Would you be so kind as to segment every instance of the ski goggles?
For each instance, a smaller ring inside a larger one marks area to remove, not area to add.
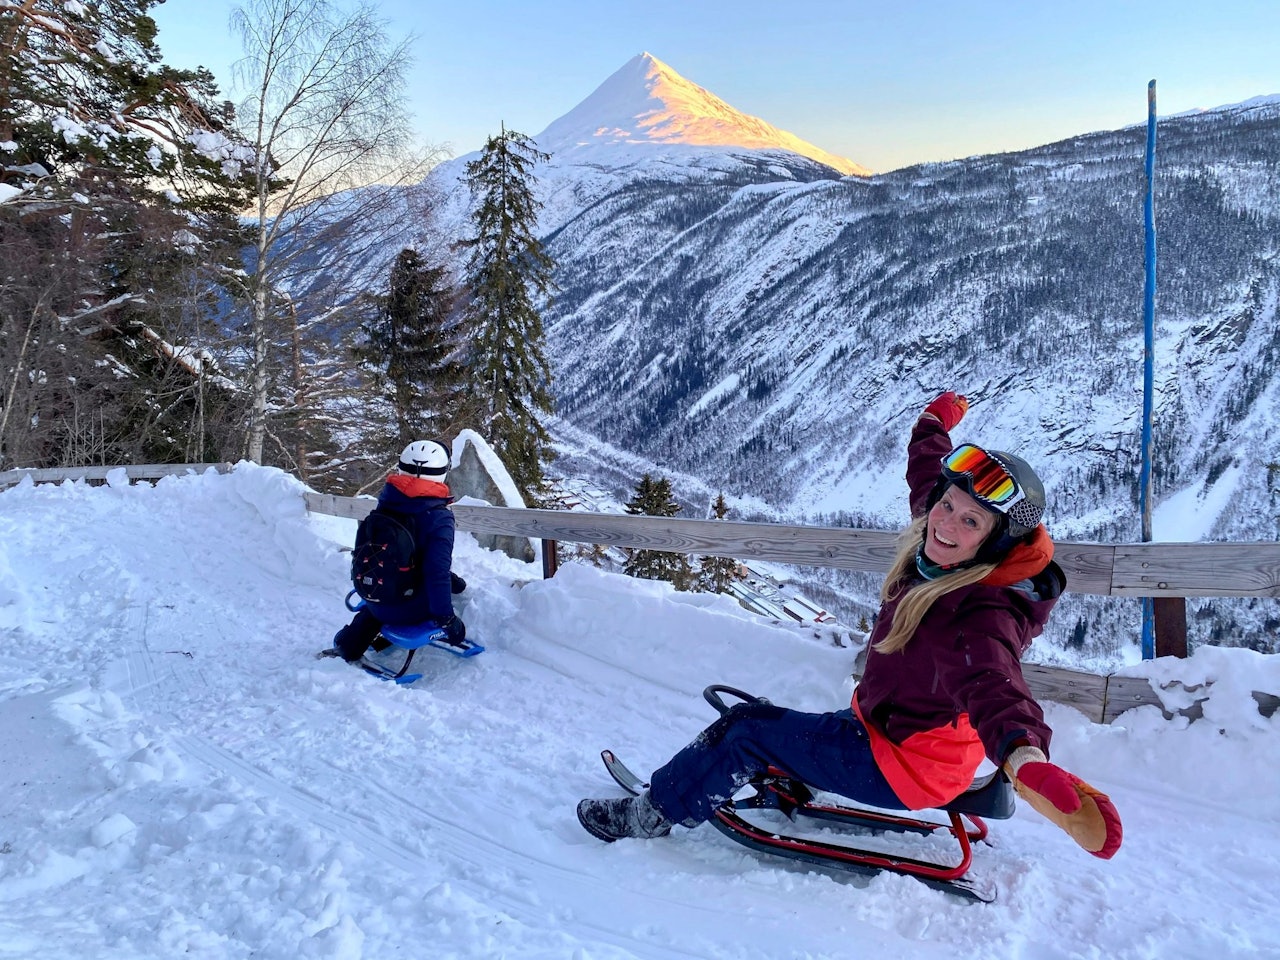
[[[943,474],[950,480],[960,483],[976,499],[1000,513],[1007,514],[1013,506],[1026,498],[1026,493],[1004,464],[979,446],[965,443],[957,447],[942,459]]]

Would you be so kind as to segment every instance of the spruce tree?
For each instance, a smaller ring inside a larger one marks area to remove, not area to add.
[[[245,143],[228,128],[232,118],[208,70],[184,71],[163,65],[150,10],[160,0],[117,0],[107,3],[30,0],[0,6],[0,251],[0,370],[0,467],[206,458],[214,451],[212,424],[226,392],[205,347],[215,332],[213,303],[200,293],[233,274],[241,243],[237,218],[254,183]]]
[[[357,356],[373,373],[378,392],[391,404],[394,420],[394,436],[387,439],[396,451],[415,439],[446,436],[456,424],[460,372],[455,334],[450,328],[454,293],[443,267],[427,265],[415,249],[403,249],[390,270],[388,293],[377,298],[376,311],[361,324],[366,340],[357,350]]]
[[[688,558],[683,554],[646,549],[629,549],[623,572],[637,578],[670,581],[679,590],[690,590],[694,582],[694,573]],[[625,506],[627,514],[666,517],[676,517],[682,508],[674,499],[669,480],[662,478],[655,480],[646,472],[638,483],[633,497]]]
[[[551,295],[553,263],[534,233],[540,203],[535,198],[534,164],[547,159],[528,136],[503,129],[500,134],[489,138],[480,158],[467,164],[466,175],[476,207],[472,215],[474,235],[460,244],[471,250],[466,269],[467,301],[464,310],[471,342],[470,377],[480,430],[495,447],[522,493],[537,501],[545,487],[544,468],[550,458],[550,438],[538,415],[552,412],[551,377],[542,318],[536,300]]]
[[[697,589],[705,592],[728,593],[732,583],[740,578],[737,561],[731,558],[712,556],[700,557],[697,581]],[[712,505],[711,510],[714,519],[721,520],[725,518],[729,508],[721,492]]]

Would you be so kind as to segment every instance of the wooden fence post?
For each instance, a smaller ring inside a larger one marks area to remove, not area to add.
[[[557,541],[546,539],[541,539],[542,551],[542,559],[543,575],[544,579],[549,579],[555,576],[558,568]]]
[[[1156,657],[1169,656],[1184,658],[1188,656],[1187,641],[1186,602],[1184,597],[1158,597],[1153,599],[1154,629],[1154,653]]]

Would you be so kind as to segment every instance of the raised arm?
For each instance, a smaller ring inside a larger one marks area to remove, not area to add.
[[[968,408],[968,400],[950,390],[938,396],[925,408],[913,429],[908,448],[907,480],[910,492],[910,505],[912,518],[923,516],[927,510],[929,498],[941,474],[941,459],[954,448],[948,433],[963,417]]]

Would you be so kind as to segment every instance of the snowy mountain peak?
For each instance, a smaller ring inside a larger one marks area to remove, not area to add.
[[[739,111],[650,54],[645,52],[632,58],[573,109],[553,123],[536,138],[541,148],[555,155],[595,146],[639,143],[786,150],[807,157],[847,175],[869,175],[871,171],[843,157],[836,156],[761,119]]]

